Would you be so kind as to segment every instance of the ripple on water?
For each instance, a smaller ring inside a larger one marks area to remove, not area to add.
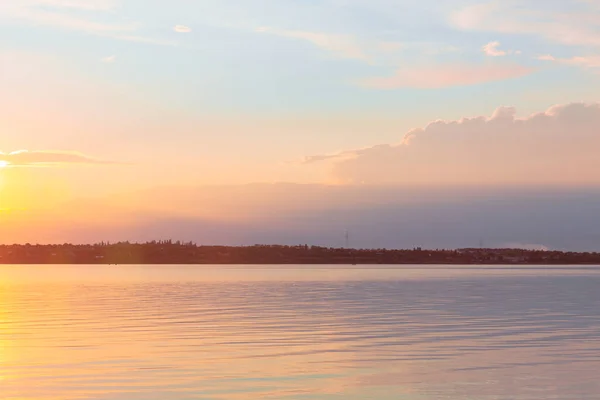
[[[335,269],[336,279],[318,269],[311,281],[309,271],[298,272],[299,278],[273,279],[269,269],[254,271],[253,278],[203,279],[220,271],[203,268],[203,276],[190,273],[190,267],[167,267],[149,272],[152,279],[139,278],[142,267],[136,267],[136,279],[112,279],[87,278],[83,280],[10,279],[12,271],[3,266],[6,278],[0,286],[0,398],[49,400],[64,399],[233,399],[264,398],[289,399],[532,399],[597,399],[600,393],[597,375],[600,365],[600,275],[592,268],[575,274],[565,270],[547,274],[538,269],[534,274],[511,271],[489,274],[411,275],[402,269],[361,271],[360,279],[344,279],[344,270]],[[26,267],[33,276],[37,267]],[[168,279],[171,270],[177,279]]]

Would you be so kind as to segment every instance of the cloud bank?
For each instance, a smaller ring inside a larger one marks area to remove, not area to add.
[[[7,153],[0,152],[0,162],[8,166],[47,166],[54,165],[77,164],[117,164],[115,163],[98,159],[79,153],[74,152],[52,151],[31,151],[24,150]]]
[[[451,121],[434,121],[424,128],[414,129],[407,133],[399,144],[385,144],[363,149],[345,151],[334,155],[319,155],[306,158],[305,162],[332,162],[334,178],[343,183],[396,184],[468,184],[485,185],[522,184],[551,184],[561,185],[600,184],[600,158],[597,154],[597,149],[600,144],[600,104],[572,103],[553,107],[525,118],[517,118],[515,109],[510,107],[500,107],[489,117],[482,116]]]

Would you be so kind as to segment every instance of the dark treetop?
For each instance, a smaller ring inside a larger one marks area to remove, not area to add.
[[[516,249],[469,249],[447,250],[426,250],[419,248],[403,250],[330,248],[304,245],[293,246],[273,245],[258,245],[242,247],[220,246],[203,246],[192,243],[173,242],[169,240],[144,243],[102,243],[91,245],[75,245],[71,244],[53,245],[8,245],[0,246],[0,264],[600,264],[600,253],[584,253],[549,251],[539,251]]]

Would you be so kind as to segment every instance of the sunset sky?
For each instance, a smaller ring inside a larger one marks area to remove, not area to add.
[[[443,0],[181,0],[0,0],[0,207],[6,228],[0,240],[54,240],[49,233],[23,235],[35,227],[57,232],[56,221],[68,214],[80,224],[101,220],[107,229],[122,226],[126,212],[147,202],[143,191],[168,194],[156,207],[145,207],[145,218],[162,218],[165,213],[224,220],[232,211],[214,208],[229,196],[213,188],[217,186],[283,182],[317,185],[366,185],[446,187],[512,187],[549,186],[567,189],[600,185],[600,97],[600,3],[595,0]],[[194,188],[210,198],[185,209],[185,188]],[[259,191],[254,202],[287,201]],[[100,218],[97,210],[113,210]]]

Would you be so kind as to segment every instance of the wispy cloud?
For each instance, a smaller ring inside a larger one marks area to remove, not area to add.
[[[307,41],[318,47],[331,52],[338,56],[343,58],[354,59],[369,61],[370,59],[358,42],[356,38],[351,35],[336,34],[306,31],[284,30],[267,27],[260,27],[255,30],[259,33],[266,33],[284,37]]]
[[[110,55],[112,56],[108,56],[101,59],[102,62],[107,63],[114,63],[116,60],[116,55]]]
[[[538,60],[554,62],[556,63],[575,66],[596,71],[600,71],[600,56],[578,56],[567,58],[558,58],[551,55],[542,55],[537,57]]]
[[[316,163],[324,161],[334,160],[339,161],[343,159],[348,158],[356,157],[360,152],[360,150],[353,150],[351,151],[343,151],[335,153],[319,155],[306,156],[301,160],[301,164],[306,164],[304,165]]]
[[[472,5],[458,10],[451,14],[450,21],[457,28],[470,31],[493,32],[514,35],[525,35],[543,38],[548,42],[585,50],[590,55],[566,58],[557,57],[548,54],[535,57],[539,60],[550,61],[595,70],[600,67],[600,56],[596,55],[600,53],[600,30],[597,25],[600,20],[600,8],[597,1],[576,0],[545,4],[541,2],[523,2],[494,0],[483,4]],[[489,56],[503,56],[512,52],[499,50],[499,42],[490,42],[482,49]]]
[[[94,158],[77,152],[55,151],[32,151],[23,150],[7,153],[0,152],[0,162],[1,162],[8,166],[47,166],[73,164],[117,164],[119,163]]]
[[[10,4],[0,4],[0,17],[8,18],[13,20],[13,22],[19,21],[69,30],[74,30],[88,33],[105,35],[116,34],[122,32],[132,32],[139,28],[139,23],[113,23],[99,22],[92,19],[80,17],[76,14],[68,12],[68,8],[61,1],[53,4],[57,7],[50,8],[44,7],[48,2],[41,0],[22,3],[18,2]]]
[[[254,30],[258,33],[269,34],[287,38],[305,41],[339,58],[359,60],[372,65],[398,65],[406,62],[407,54],[418,54],[429,57],[434,57],[444,54],[459,52],[458,47],[438,42],[382,40],[371,37],[359,36],[351,34],[339,34],[309,31],[279,29],[268,27],[261,27]]]
[[[600,56],[590,56],[586,57],[580,56],[570,58],[558,60],[562,63],[579,66],[586,68],[592,69],[596,69],[600,68]]]
[[[114,10],[117,6],[117,0],[35,0],[34,3],[41,5],[53,7],[68,8],[83,10],[101,11],[105,11]]]
[[[367,88],[380,89],[419,88],[441,88],[457,86],[466,86],[521,77],[530,74],[534,69],[519,65],[442,65],[435,67],[422,67],[402,68],[396,71],[394,75],[387,77],[372,77],[364,80],[359,84]]]
[[[114,23],[106,22],[106,18],[93,18],[94,14],[85,13],[85,17],[78,13],[69,12],[75,9],[97,12],[101,16],[111,15],[114,19],[115,15],[111,12],[116,6],[116,2],[109,0],[85,0],[81,1],[55,0],[31,0],[23,2],[0,2],[0,20],[4,19],[12,23],[18,22],[80,32],[119,40],[162,45],[177,45],[172,41],[148,37],[137,34],[141,26],[139,22],[127,22],[115,21]]]
[[[172,29],[176,32],[181,33],[188,33],[192,31],[193,30],[189,27],[184,25],[177,25]]]
[[[554,56],[547,54],[545,55],[541,55],[535,58],[539,59],[537,60],[548,61],[554,61],[556,60]]]
[[[450,14],[450,23],[459,29],[466,30],[538,36],[544,38],[550,42],[573,46],[600,46],[600,32],[597,28],[600,15],[600,9],[592,2],[573,2],[567,10],[554,7],[550,4],[535,1],[527,2],[506,1],[495,0],[486,3],[467,6]],[[563,5],[568,6],[569,2],[565,1]]]

